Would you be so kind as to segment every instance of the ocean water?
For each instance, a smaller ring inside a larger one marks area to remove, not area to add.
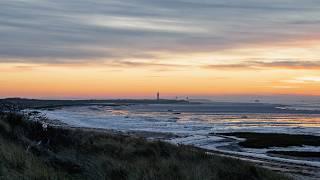
[[[302,134],[320,135],[320,106],[312,104],[302,105],[304,104],[290,105],[242,103],[211,103],[209,104],[162,104],[120,106],[114,107],[98,105],[75,107],[66,107],[52,111],[42,111],[48,118],[59,120],[72,126],[81,127],[98,128],[113,129],[123,131],[141,131],[164,132],[186,135],[194,134],[203,135],[211,133],[232,132],[274,132],[279,133]]]
[[[309,151],[320,152],[320,147],[306,146],[280,148],[274,147],[266,149],[250,149],[246,148],[230,149],[225,149],[243,140],[238,138],[232,138],[235,140],[230,141],[230,137],[223,137],[214,133],[233,132],[267,132],[278,133],[320,135],[320,106],[317,104],[293,104],[289,105],[273,104],[233,103],[208,103],[206,104],[156,104],[142,105],[116,106],[114,107],[102,105],[98,105],[67,107],[54,110],[41,110],[42,113],[52,120],[58,120],[71,126],[76,127],[111,129],[121,131],[140,131],[172,133],[178,136],[176,137],[163,140],[175,144],[182,144],[191,145],[205,149],[230,153],[236,155],[242,155],[253,158],[273,159],[274,160],[320,167],[320,163],[319,159],[313,159],[301,160],[269,156],[267,152],[271,150],[292,151]]]

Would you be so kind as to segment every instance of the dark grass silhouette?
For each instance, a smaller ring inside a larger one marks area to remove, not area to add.
[[[201,180],[212,179],[243,179],[247,180],[262,179],[288,179],[286,177],[268,170],[262,169],[241,161],[207,154],[203,151],[187,146],[176,146],[162,142],[149,142],[141,138],[131,137],[123,135],[108,134],[100,132],[93,132],[49,127],[45,138],[50,140],[48,144],[38,142],[44,142],[41,123],[28,120],[28,115],[15,112],[0,112],[0,179],[109,179],[138,179],[180,180],[197,179]]]

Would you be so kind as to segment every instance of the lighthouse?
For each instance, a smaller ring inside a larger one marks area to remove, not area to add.
[[[157,92],[157,101],[161,100],[160,99],[160,94],[161,93]]]

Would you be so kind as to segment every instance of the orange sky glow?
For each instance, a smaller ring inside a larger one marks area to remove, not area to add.
[[[199,53],[170,54],[160,53],[160,57],[150,63],[146,63],[148,59],[128,59],[132,64],[121,64],[106,62],[99,64],[66,64],[62,65],[22,63],[3,63],[0,67],[1,96],[52,97],[150,97],[158,90],[169,96],[182,95],[192,95],[243,94],[287,94],[320,95],[320,65],[313,60],[320,56],[320,43],[314,42],[310,43],[302,41],[295,46],[291,44],[278,46],[279,45],[254,46],[222,51]],[[268,59],[292,59],[301,59],[302,63],[286,64],[268,63]],[[249,62],[253,59],[263,59],[264,64]]]
[[[195,97],[221,95],[301,95],[320,96],[320,26],[319,1],[296,1],[292,3],[277,0],[265,1],[257,1],[245,0],[224,2],[215,0],[191,2],[187,0],[175,1],[112,1],[76,1],[77,5],[72,1],[42,1],[6,0],[0,3],[0,10],[3,14],[0,19],[0,97],[66,98],[151,98],[159,90],[164,97],[186,96]]]

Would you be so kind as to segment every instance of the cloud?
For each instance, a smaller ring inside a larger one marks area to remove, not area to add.
[[[229,49],[254,43],[285,41],[299,38],[319,32],[320,11],[319,12],[320,2],[309,0],[302,1],[292,0],[290,4],[286,0],[256,1],[250,0],[228,1],[214,0],[210,1],[202,0],[198,1],[184,0],[125,0],[121,1],[113,0],[104,1],[96,0],[57,0],[53,1],[45,0],[1,0],[0,5],[0,62],[6,63],[11,62],[58,64],[87,63],[103,63],[107,61],[125,61],[132,56],[153,56],[153,52],[187,53],[194,52],[210,52],[222,49]]]
[[[320,77],[312,76],[314,77],[303,77],[297,79],[303,81],[308,82],[320,82]]]
[[[284,83],[291,84],[320,84],[320,76],[303,76],[302,77],[298,77],[291,79],[281,81]]]
[[[306,77],[299,77],[292,80],[287,81],[287,82],[292,83],[320,83],[320,77],[316,76],[308,76]]]
[[[274,68],[292,69],[304,69],[315,70],[319,70],[320,68],[320,61],[306,61],[300,60],[302,61],[284,61],[266,62],[253,62],[257,67]]]
[[[244,70],[251,69],[253,68],[249,65],[247,64],[242,64],[238,63],[240,64],[212,64],[203,66],[203,68],[210,69],[225,70]]]
[[[203,68],[207,69],[228,70],[232,70],[236,69],[239,70],[243,70],[254,69],[252,70],[259,69],[270,69],[268,68],[275,69],[288,69],[295,70],[299,69],[304,70],[320,70],[320,61],[301,61],[296,60],[294,61],[275,61],[271,62],[257,61],[249,61],[233,64],[212,64],[203,66]]]
[[[280,85],[278,86],[272,86],[272,88],[279,89],[295,89],[299,87],[294,86]]]
[[[148,67],[165,68],[172,68],[187,67],[186,65],[174,64],[163,63],[153,62],[147,62],[129,61],[111,61],[113,62],[108,62],[104,64],[110,67]]]
[[[180,33],[205,33],[208,31],[205,29],[200,28],[202,27],[190,27],[190,24],[181,22],[175,20],[163,19],[141,18],[124,17],[104,16],[100,16],[91,18],[89,18],[90,23],[97,26],[102,27],[112,28],[119,29],[135,31],[146,31],[157,32]]]

